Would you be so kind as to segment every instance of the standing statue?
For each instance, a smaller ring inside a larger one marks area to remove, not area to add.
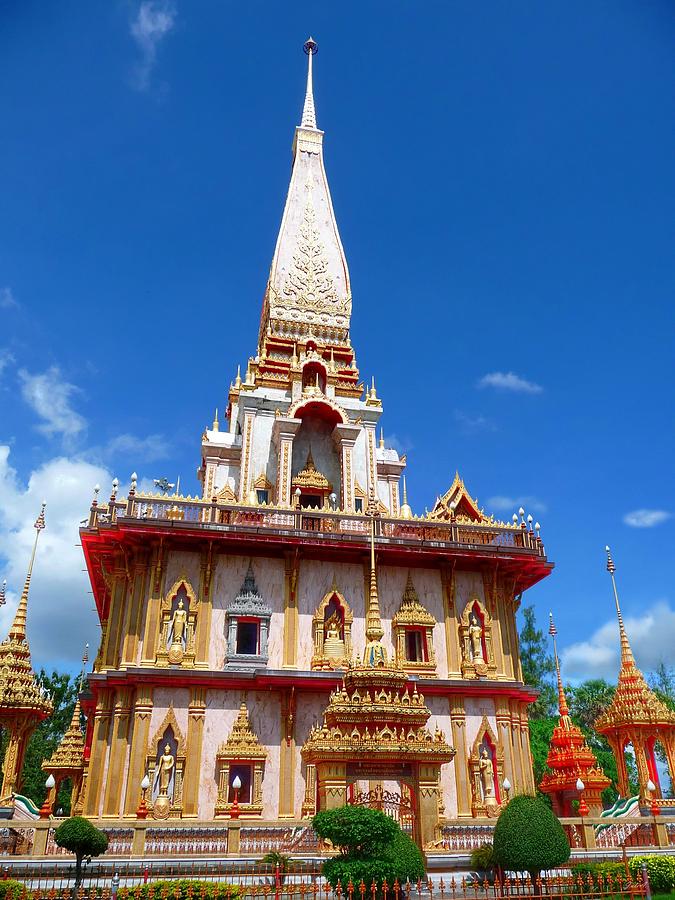
[[[175,765],[175,759],[171,752],[171,746],[167,743],[164,748],[164,752],[158,761],[157,776],[156,776],[159,783],[159,797],[168,797],[168,791],[171,778]]]
[[[475,613],[472,613],[470,617],[470,623],[468,631],[471,647],[471,652],[472,660],[477,661],[484,661],[482,641],[483,631],[482,627]]]
[[[171,644],[183,646],[187,620],[187,614],[184,605],[184,599],[180,598],[172,619],[170,632],[172,636]]]
[[[487,748],[484,745],[480,753],[479,768],[484,803],[487,804],[495,803],[494,772],[493,762]]]

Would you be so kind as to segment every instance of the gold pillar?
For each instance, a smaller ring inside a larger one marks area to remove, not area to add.
[[[340,455],[341,467],[340,502],[340,508],[346,512],[353,512],[354,508],[355,482],[355,475],[353,463],[353,449],[360,432],[360,426],[345,424],[337,424],[332,433],[333,440]]]
[[[198,817],[199,789],[203,735],[206,705],[205,701],[206,689],[201,687],[191,688],[190,703],[188,709],[188,723],[186,749],[186,765],[183,783],[183,817],[194,818]]]
[[[523,756],[521,738],[519,705],[517,701],[511,701],[510,706],[510,740],[513,751],[514,773],[514,793],[527,793],[527,788],[523,764]]]
[[[148,572],[148,561],[147,554],[140,550],[134,560],[132,570],[132,586],[129,601],[126,606],[123,633],[122,666],[133,666],[137,664],[138,650],[141,637],[143,600],[145,595]]]
[[[8,727],[9,731],[9,739],[3,762],[2,797],[7,797],[17,790],[23,766],[27,741],[31,731],[28,722],[18,720]]]
[[[439,821],[438,800],[440,769],[439,764],[427,763],[419,763],[417,777],[418,808],[417,825],[418,839],[423,847],[437,839],[439,835]]]
[[[87,787],[84,805],[84,815],[96,819],[99,815],[101,790],[107,761],[108,739],[111,717],[111,708],[112,692],[106,691],[99,695],[97,706],[94,715],[93,737],[88,772]]]
[[[147,587],[147,594],[148,598],[141,658],[141,664],[154,666],[156,657],[159,632],[159,622],[161,602],[161,597],[164,587],[166,568],[166,551],[161,539],[153,553]]]
[[[212,594],[217,557],[213,550],[213,543],[209,542],[208,546],[202,555],[200,570],[200,588],[198,594],[195,645],[195,666],[203,668],[209,668],[209,653],[212,612]]]
[[[299,556],[297,550],[285,553],[284,590],[284,623],[283,646],[283,659],[282,664],[283,668],[297,669],[297,657],[299,614],[297,600],[297,596],[299,576]]]
[[[134,815],[140,802],[140,784],[145,773],[146,759],[148,750],[149,732],[153,701],[153,688],[142,683],[137,689],[134,706],[133,726],[129,764],[127,776],[127,784],[124,815]]]
[[[113,573],[113,582],[111,593],[106,640],[106,645],[103,658],[103,666],[109,668],[116,669],[119,665],[126,600],[129,581],[126,568],[123,564],[123,558],[120,554],[119,562]]]
[[[281,698],[280,711],[280,758],[279,781],[279,807],[278,812],[279,818],[294,817],[295,811],[295,766],[296,758],[295,725],[296,699],[294,687],[285,691]]]
[[[103,808],[103,816],[121,816],[122,776],[128,749],[128,745],[130,710],[130,689],[119,689],[116,696],[113,712],[113,722],[110,743],[110,750],[109,761],[106,776],[106,785]]]
[[[534,794],[536,790],[533,769],[529,735],[529,721],[527,711],[527,704],[520,703],[521,743],[523,750],[523,763],[525,779],[530,793]]]
[[[457,804],[457,817],[471,816],[471,795],[468,774],[468,760],[466,736],[466,717],[463,697],[451,696],[449,700],[452,737],[452,743],[456,751],[454,762]]]
[[[516,783],[514,772],[513,747],[512,746],[508,702],[501,698],[497,698],[496,705],[496,714],[497,734],[502,746],[504,753],[505,775],[514,787]]]
[[[458,640],[458,624],[455,598],[454,565],[450,566],[443,564],[440,569],[444,609],[445,633],[448,677],[461,674]]]
[[[346,764],[339,762],[322,763],[317,761],[316,766],[319,788],[319,805],[321,810],[328,810],[342,807],[346,805],[347,799]]]
[[[504,647],[503,624],[497,588],[496,570],[493,566],[493,569],[482,573],[484,603],[492,618],[492,633],[491,640],[497,679],[507,674],[504,656]]]
[[[241,467],[239,490],[239,500],[244,503],[248,503],[248,494],[251,486],[249,482],[251,478],[251,463],[254,423],[257,412],[255,408],[244,408],[244,420],[242,432]]]

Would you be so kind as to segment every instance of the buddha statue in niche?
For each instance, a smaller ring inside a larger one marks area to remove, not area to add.
[[[344,641],[341,636],[341,629],[342,623],[338,612],[336,610],[325,623],[325,637],[323,647],[324,655],[331,659],[342,659],[345,655],[345,646]]]

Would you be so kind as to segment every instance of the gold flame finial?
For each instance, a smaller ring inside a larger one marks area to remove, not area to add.
[[[13,623],[9,631],[9,637],[14,640],[22,642],[26,640],[26,622],[29,590],[38,541],[40,533],[45,527],[45,518],[44,514],[46,503],[43,501],[40,513],[34,524],[36,531],[32,552],[24,586],[14,619]]]
[[[373,518],[371,525],[371,532],[370,585],[368,606],[366,628],[366,636],[368,641],[381,641],[384,633],[381,623],[377,579],[375,560],[375,550],[374,541],[375,523]]]

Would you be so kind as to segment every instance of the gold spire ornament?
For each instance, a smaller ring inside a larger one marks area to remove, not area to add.
[[[7,729],[9,737],[3,765],[3,780],[0,800],[8,799],[18,786],[22,768],[26,746],[32,733],[40,722],[51,715],[53,706],[51,698],[37,679],[31,665],[30,650],[26,634],[26,626],[29,592],[39,536],[45,525],[44,513],[46,504],[44,502],[35,524],[36,534],[26,577],[18,607],[7,637],[0,645],[0,727]]]
[[[662,800],[654,751],[654,746],[657,740],[663,745],[668,763],[670,778],[675,780],[675,712],[667,708],[649,687],[636,663],[624,624],[615,577],[616,568],[609,547],[606,547],[607,569],[611,578],[619,628],[621,657],[617,687],[611,702],[594,723],[595,730],[607,738],[617,763],[619,792],[623,796],[629,796],[630,786],[624,753],[627,743],[631,744],[635,753],[641,797],[645,802],[651,792],[647,786],[651,780],[657,785],[655,795],[651,798],[656,805],[673,802]]]
[[[303,50],[308,57],[308,68],[306,94],[304,103],[301,123],[301,127],[316,130],[317,126],[316,115],[313,94],[312,63],[313,56],[318,52],[318,45],[314,39],[310,36],[303,46]]]
[[[387,665],[387,657],[386,650],[381,641],[384,634],[381,622],[375,558],[374,536],[375,528],[374,518],[371,523],[371,531],[370,582],[368,604],[366,620],[366,637],[367,641],[363,658],[363,665],[374,668]]]

